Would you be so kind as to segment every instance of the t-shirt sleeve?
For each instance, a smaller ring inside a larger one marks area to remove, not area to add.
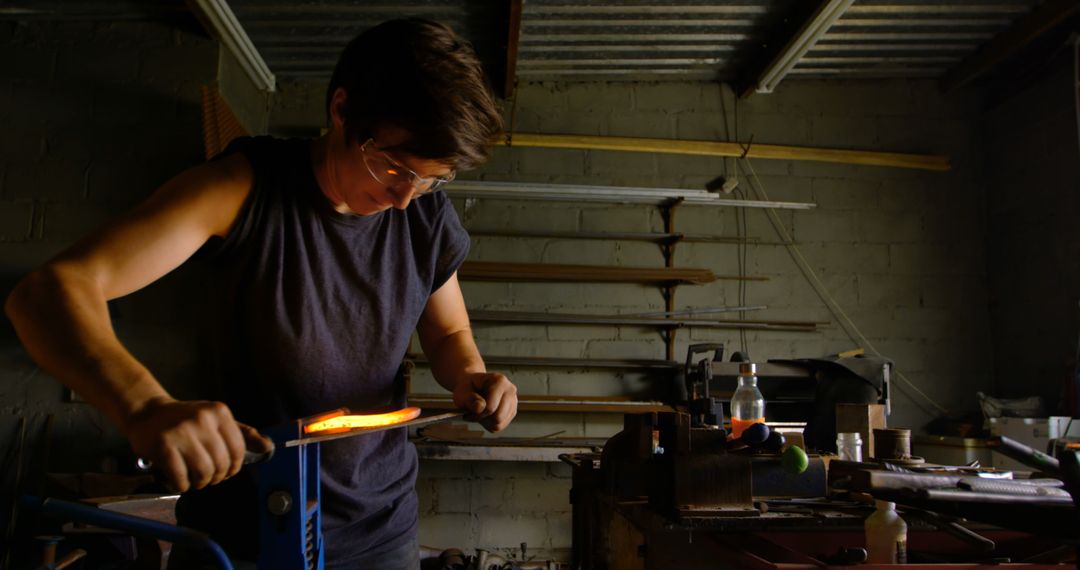
[[[267,155],[266,151],[271,141],[266,137],[240,137],[230,142],[222,152],[210,160],[215,161],[236,153],[243,153],[250,163],[255,176],[253,186],[228,234],[222,238],[211,239],[203,248],[203,253],[215,258],[226,256],[236,251],[252,234],[263,210],[267,207],[267,198],[262,191],[268,186],[259,179],[259,172],[266,172],[261,166]]]
[[[440,200],[440,239],[436,241],[440,246],[436,259],[432,287],[430,292],[433,293],[443,286],[459,268],[466,259],[470,246],[470,239],[459,218],[449,198],[442,193],[438,193],[435,197]]]

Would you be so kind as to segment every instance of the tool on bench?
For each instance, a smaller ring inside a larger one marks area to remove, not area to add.
[[[1048,474],[1059,476],[1061,468],[1057,459],[1017,441],[1005,436],[996,436],[987,440],[987,445],[993,450],[1033,468]]]

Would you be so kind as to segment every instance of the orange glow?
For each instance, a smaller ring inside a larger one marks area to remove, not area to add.
[[[385,426],[409,421],[419,416],[421,412],[420,408],[410,407],[388,413],[359,415],[342,415],[330,418],[304,426],[304,432],[308,434]]]

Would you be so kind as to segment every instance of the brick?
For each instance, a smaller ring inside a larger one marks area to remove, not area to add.
[[[547,338],[554,340],[583,340],[587,341],[596,340],[615,340],[618,336],[618,328],[614,326],[595,326],[573,325],[551,325],[547,327]]]
[[[799,212],[794,228],[794,237],[800,243],[825,242],[852,243],[857,242],[854,226],[854,216],[846,212],[831,212],[822,210],[805,213]]]
[[[922,305],[922,288],[923,280],[917,277],[882,274],[859,274],[857,278],[858,294],[858,302],[860,306],[885,308],[890,307],[917,307]],[[936,279],[935,283],[940,284]]]
[[[478,536],[476,519],[472,515],[462,514],[442,514],[435,516],[420,516],[418,536],[420,544],[436,549],[457,548],[468,548],[468,545],[474,544]]]
[[[586,342],[585,354],[587,358],[606,359],[618,359],[661,358],[663,354],[663,344],[659,339],[652,343],[638,342],[628,342],[617,340],[607,340],[595,339]]]
[[[728,298],[725,294],[725,285],[722,281],[708,284],[693,286],[694,287],[682,286],[676,291],[676,307],[712,307],[733,304],[734,300]],[[657,294],[658,302],[656,308],[642,308],[641,311],[659,311],[666,310],[662,300]]]
[[[139,50],[138,77],[140,84],[154,84],[162,80],[171,81],[177,77],[206,82],[212,81],[218,76],[219,60],[219,49],[215,42],[208,39],[198,43],[188,42],[184,47],[165,47],[143,48]]]
[[[32,80],[46,82],[53,78],[55,68],[56,50],[52,48],[22,46],[7,44],[0,44],[0,62],[5,63],[0,70],[0,75],[7,80]]]
[[[436,479],[431,481],[433,489],[433,510],[439,513],[445,514],[460,513],[464,514],[473,512],[473,499],[474,491],[480,491],[480,486],[470,479]]]
[[[608,117],[608,134],[612,136],[666,139],[676,138],[676,124],[681,115],[668,111],[627,111],[617,107],[609,109],[610,113]]]
[[[7,242],[23,242],[33,238],[32,234],[34,218],[34,203],[30,201],[0,201],[0,241]]]
[[[544,243],[534,239],[509,239],[478,236],[473,239],[473,243],[468,256],[468,261],[502,261],[513,260],[518,263],[540,263]]]
[[[474,335],[478,342],[490,340],[517,341],[526,341],[535,342],[544,340],[547,336],[546,326],[540,325],[512,324],[500,324],[492,322],[474,322],[473,327]]]
[[[82,122],[91,112],[91,101],[84,93],[48,84],[33,82],[12,82],[11,87],[11,98],[19,112],[10,115],[11,124],[18,127],[47,125],[58,126]]]
[[[600,207],[583,207],[580,213],[580,227],[582,231],[593,232],[632,232],[653,231],[648,211],[644,208],[624,205],[608,205]]]
[[[648,186],[647,181],[642,180],[640,176],[648,176],[653,177],[657,175],[657,164],[654,155],[611,151],[589,151],[587,161],[587,173],[604,176],[605,185],[618,186]]]
[[[642,111],[658,110],[663,111],[685,109],[697,109],[701,107],[701,89],[698,84],[690,83],[656,83],[652,84],[635,84],[633,88],[634,98],[634,109]]]
[[[804,145],[811,141],[811,129],[814,119],[808,120],[805,116],[777,114],[751,115],[740,116],[738,142],[751,147],[755,144]]]
[[[913,213],[896,215],[888,215],[860,214],[855,221],[855,227],[857,239],[860,243],[884,243],[888,244],[921,242],[925,234],[925,229],[922,216]]]
[[[529,462],[479,462],[472,465],[474,477],[479,480],[511,480],[536,480],[546,478],[546,473],[543,463]],[[557,414],[552,418],[556,421],[561,421]],[[518,416],[524,419],[536,419],[527,416]]]
[[[430,459],[421,459],[419,465],[418,480],[453,479],[467,479],[473,477],[472,470],[472,464],[464,462]]]
[[[548,149],[529,149],[528,151],[520,150],[515,155],[515,173],[526,176],[545,176],[569,173],[585,173],[585,163],[586,151],[576,150]]]
[[[680,207],[675,212],[675,231],[687,234],[697,234],[711,236],[736,237],[737,231],[734,220],[735,208],[706,207]],[[662,220],[653,231],[663,231]],[[676,250],[680,249],[685,244],[680,244]],[[731,246],[719,246],[715,247],[731,247]]]
[[[699,242],[687,242],[679,244],[676,248],[674,259],[674,266],[681,268],[692,267],[712,270],[718,274],[733,275],[737,273],[737,250],[738,246],[729,244],[722,244]],[[664,263],[661,258],[660,264]]]
[[[542,536],[546,533],[546,526],[543,519],[518,514],[512,515],[497,513],[492,513],[482,517],[477,540],[477,547],[496,551],[503,550],[513,551],[518,549],[523,537]]]
[[[418,479],[416,483],[415,488],[418,498],[418,511],[423,515],[435,512],[435,492],[434,490],[435,482],[429,479]]]
[[[540,109],[545,107],[563,110],[569,108],[567,90],[570,84],[558,83],[521,82],[516,91],[517,106],[521,109]]]
[[[518,124],[515,132],[535,132],[547,134],[607,135],[609,129],[608,116],[606,112],[565,113],[555,109],[545,109],[525,111],[519,107]]]
[[[543,479],[524,481],[515,481],[513,488],[512,503],[515,509],[525,512],[542,513],[549,512],[567,512],[572,509],[569,501],[570,487],[570,481],[563,479],[555,479],[543,478]]]
[[[553,372],[549,380],[549,390],[552,395],[579,396],[594,396],[620,394],[624,388],[617,376],[619,371],[601,370],[562,370],[564,371]]]
[[[842,244],[832,243],[828,244],[800,246],[801,251],[811,267],[820,272],[829,273],[887,272],[892,263],[893,246],[870,244]]]
[[[129,81],[137,78],[139,67],[139,50],[117,49],[110,46],[85,44],[80,46],[59,50],[56,62],[56,77],[61,78],[79,78],[80,81],[107,85],[116,81]]]
[[[18,162],[8,165],[5,186],[5,193],[10,198],[40,198],[78,200],[85,194],[85,180],[88,165],[84,163],[77,163],[58,158],[48,157],[32,162]]]
[[[688,110],[675,113],[675,134],[677,139],[684,140],[717,141],[722,141],[730,139],[725,132],[723,117],[720,113],[702,113]]]
[[[550,240],[545,242],[541,259],[544,263],[566,263],[588,265],[615,265],[616,252],[618,245],[615,241],[587,240]]]
[[[840,178],[815,178],[810,181],[812,192],[812,201],[817,204],[817,209],[865,211],[878,208],[882,201],[879,181],[857,181]]]
[[[555,308],[579,306],[582,298],[584,284],[575,283],[513,283],[511,291],[516,303],[525,311],[528,306],[538,311],[546,308],[557,309]]]
[[[464,296],[470,307],[481,309],[487,309],[504,308],[514,303],[514,298],[510,290],[511,284],[507,283],[462,281],[461,285]]]
[[[706,183],[725,171],[730,171],[733,167],[726,166],[723,158],[706,156],[667,154],[661,154],[656,156],[659,172],[679,176],[680,180],[685,180],[691,176],[695,176],[706,179]],[[704,181],[700,185],[684,183],[677,186],[683,188],[704,188]]]

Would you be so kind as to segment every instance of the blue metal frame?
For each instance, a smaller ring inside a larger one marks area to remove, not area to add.
[[[289,569],[324,570],[324,548],[321,530],[320,492],[320,447],[318,443],[285,447],[284,442],[301,438],[303,434],[302,422],[296,421],[266,430],[264,434],[272,439],[277,446],[273,456],[267,461],[256,465],[259,497],[259,548],[258,569],[263,570]],[[287,509],[281,508],[286,498],[289,504]],[[271,502],[276,506],[272,511]]]

